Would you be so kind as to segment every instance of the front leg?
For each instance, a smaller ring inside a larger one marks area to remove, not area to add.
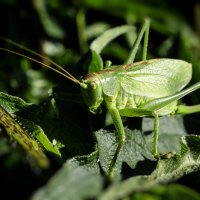
[[[116,107],[112,102],[106,102],[106,103],[108,110],[110,113],[115,127],[118,135],[119,144],[118,145],[115,153],[111,163],[109,167],[109,177],[112,178],[113,174],[113,170],[117,159],[120,151],[123,146],[125,142],[125,134],[123,125],[121,117],[119,111]]]

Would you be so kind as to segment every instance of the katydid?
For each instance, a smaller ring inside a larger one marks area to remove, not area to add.
[[[159,158],[159,154],[157,149],[159,122],[159,116],[175,114],[186,114],[200,111],[200,105],[190,106],[178,105],[178,100],[190,93],[200,88],[200,81],[186,89],[182,90],[190,81],[192,76],[192,65],[189,63],[182,60],[165,58],[146,60],[147,54],[147,48],[150,23],[149,19],[145,19],[143,24],[134,43],[130,53],[124,64],[119,66],[111,66],[108,68],[101,71],[90,73],[78,80],[62,68],[48,58],[46,58],[59,69],[63,71],[57,70],[43,63],[31,58],[28,58],[43,65],[63,75],[75,83],[80,85],[83,98],[91,113],[95,113],[103,102],[104,102],[112,118],[118,138],[118,146],[109,167],[108,174],[111,178],[119,153],[122,149],[126,139],[121,116],[131,117],[142,117],[147,116],[154,117],[154,135],[153,154],[155,158]],[[142,61],[133,63],[142,38],[144,34],[144,40]],[[15,45],[37,55],[37,53],[32,51],[6,39],[6,41],[10,42]],[[26,56],[0,47],[0,49],[23,56],[27,58]]]

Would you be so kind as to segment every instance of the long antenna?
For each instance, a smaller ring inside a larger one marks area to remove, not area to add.
[[[52,67],[33,58],[30,57],[14,51],[0,47],[0,50],[6,51],[13,54],[18,55],[27,59],[31,60],[44,66],[58,73],[72,81],[77,84],[82,85],[82,83],[76,79],[71,77],[71,76],[66,75],[68,74],[63,73],[60,71],[56,69],[55,69]]]
[[[0,35],[0,39],[1,39],[17,47],[22,49],[35,55],[41,58],[42,58],[50,63],[62,71],[63,71],[63,73],[58,70],[57,70],[50,66],[37,60],[30,57],[14,51],[3,48],[0,48],[0,49],[17,55],[21,56],[38,63],[58,73],[62,75],[76,83],[80,85],[83,85],[78,80],[67,71],[59,65],[49,58],[42,55],[26,47],[15,42]]]

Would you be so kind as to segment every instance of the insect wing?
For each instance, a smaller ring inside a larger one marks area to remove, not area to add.
[[[125,67],[125,71],[120,78],[121,86],[127,93],[136,95],[149,97],[156,98],[165,96],[173,94],[181,90],[188,84],[191,79],[192,73],[192,69],[191,64],[181,60],[171,59],[151,59],[153,60],[144,61],[136,63],[133,63],[133,65]]]

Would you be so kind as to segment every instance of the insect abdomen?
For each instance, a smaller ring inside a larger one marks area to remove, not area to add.
[[[122,89],[124,88],[120,88],[118,95],[117,95],[115,100],[116,104],[116,106],[120,111],[120,109],[129,108],[137,108],[141,105],[149,101],[150,100],[152,100],[152,98],[144,96],[140,96],[128,93],[124,90]]]

